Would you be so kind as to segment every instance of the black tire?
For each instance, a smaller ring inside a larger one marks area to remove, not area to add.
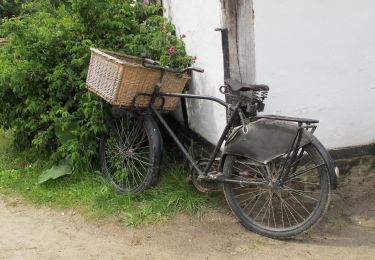
[[[229,178],[241,176],[243,178],[255,181],[263,181],[268,184],[270,180],[274,181],[268,186],[251,184],[246,186],[233,183],[225,182],[223,187],[225,196],[229,206],[244,227],[252,231],[261,235],[277,239],[284,239],[293,237],[309,229],[321,219],[328,207],[331,194],[330,174],[329,165],[331,164],[329,155],[325,148],[318,142],[314,142],[307,145],[300,149],[301,155],[292,163],[297,166],[283,185],[274,185],[285,161],[286,155],[281,156],[273,160],[266,165],[254,161],[250,159],[231,155],[226,156],[223,170],[225,177]]]
[[[136,112],[128,112],[121,115],[114,115],[107,121],[108,127],[108,133],[102,136],[100,146],[100,163],[103,175],[116,190],[123,193],[138,193],[157,183],[159,177],[162,149],[160,132],[155,122],[151,116]]]

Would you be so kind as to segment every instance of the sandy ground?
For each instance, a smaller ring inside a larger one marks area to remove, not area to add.
[[[180,215],[165,224],[136,228],[125,228],[114,220],[106,220],[99,224],[85,219],[72,211],[59,212],[46,208],[36,208],[26,204],[19,198],[0,197],[0,259],[342,259],[375,259],[375,157],[341,162],[342,173],[347,174],[341,178],[340,187],[335,193],[328,214],[317,227],[307,234],[293,240],[279,241],[258,236],[244,229],[230,214],[214,212],[210,212],[200,219]]]

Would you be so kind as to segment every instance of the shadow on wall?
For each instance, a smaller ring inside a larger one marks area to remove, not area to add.
[[[187,106],[189,121],[189,125],[192,130],[197,131],[207,140],[212,143],[216,143],[218,138],[221,134],[225,126],[226,122],[226,111],[224,107],[212,101],[206,100],[191,99],[187,99]],[[201,74],[194,77],[192,81],[193,83],[189,92],[199,94],[215,96],[216,90],[220,86],[207,86],[204,91],[205,92],[201,91],[202,86],[206,86],[209,81],[207,79],[207,75]]]

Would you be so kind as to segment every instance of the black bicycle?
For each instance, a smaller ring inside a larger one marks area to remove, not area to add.
[[[328,152],[313,134],[318,120],[270,115],[256,115],[263,110],[269,87],[265,85],[250,85],[227,79],[219,90],[236,102],[232,105],[214,97],[179,93],[164,93],[160,91],[161,82],[156,85],[152,94],[138,93],[133,100],[133,105],[140,96],[148,96],[150,101],[148,107],[142,110],[131,108],[111,107],[106,116],[109,130],[101,139],[100,152],[100,160],[103,174],[119,192],[140,192],[158,182],[163,143],[156,119],[163,125],[186,157],[194,169],[197,183],[222,183],[224,195],[230,208],[246,228],[259,234],[273,238],[289,238],[307,230],[321,219],[327,209],[332,191],[337,185],[336,168]],[[218,103],[225,107],[229,116],[227,124],[209,160],[205,162],[204,169],[194,161],[162,116],[161,111],[155,108],[155,102],[166,97],[178,97],[210,100]],[[161,66],[155,61],[143,57],[143,66],[160,69],[162,75],[167,71],[175,71]],[[187,68],[181,72],[191,71],[204,72],[200,68]],[[214,163],[225,141],[219,163]]]

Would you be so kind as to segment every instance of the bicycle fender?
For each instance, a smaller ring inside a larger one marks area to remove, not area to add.
[[[277,157],[288,152],[297,133],[298,129],[298,125],[287,122],[265,119],[261,119],[247,124],[248,131],[244,133],[242,126],[235,128],[229,137],[224,147],[223,156],[230,154],[234,155],[247,157],[262,163],[268,162]],[[301,147],[314,141],[315,137],[308,131],[304,131],[300,144]]]

